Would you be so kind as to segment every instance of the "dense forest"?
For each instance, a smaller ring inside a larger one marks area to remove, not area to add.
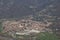
[[[50,14],[58,16],[60,15],[60,11],[59,6],[60,8],[59,4],[60,6],[60,0],[0,0],[0,18],[20,18],[20,17],[32,14],[32,15],[36,12],[40,11],[45,8],[49,6],[50,5],[54,5],[54,6],[57,11],[53,13]]]

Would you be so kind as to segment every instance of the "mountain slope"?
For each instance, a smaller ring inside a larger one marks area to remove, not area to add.
[[[56,9],[57,9],[57,13],[59,14],[60,13],[59,9],[60,11],[59,7],[59,3],[60,5],[59,0],[2,0],[4,1],[0,0],[0,18],[20,18],[18,17],[29,15],[34,13],[35,12],[37,12],[43,9],[48,6],[48,5],[53,4],[57,6]],[[54,15],[56,14],[55,12]],[[32,8],[31,9],[31,7],[32,7]],[[36,11],[34,11],[34,10],[35,10]],[[58,16],[59,16],[60,15],[58,15]]]

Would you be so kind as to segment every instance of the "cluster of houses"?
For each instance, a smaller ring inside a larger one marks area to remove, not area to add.
[[[6,33],[10,32],[14,33],[13,32],[17,34],[24,34],[29,33],[27,34],[32,33],[38,33],[44,30],[45,28],[46,30],[46,27],[50,26],[52,23],[47,22],[47,24],[40,22],[34,21],[29,19],[25,20],[27,19],[20,19],[22,20],[14,21],[16,20],[10,21],[8,20],[3,22],[2,24],[3,28],[3,32],[8,32]]]

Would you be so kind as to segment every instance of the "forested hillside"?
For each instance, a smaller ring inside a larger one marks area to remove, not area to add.
[[[60,15],[59,13],[60,13],[59,9],[60,10],[59,8],[59,5],[60,5],[60,0],[0,0],[0,18],[19,18],[23,16],[29,15],[42,10],[43,9],[49,6],[49,5],[54,4],[56,7],[55,7],[57,11],[55,13],[53,13],[53,15],[57,15],[58,16]],[[51,14],[52,14],[52,13]]]

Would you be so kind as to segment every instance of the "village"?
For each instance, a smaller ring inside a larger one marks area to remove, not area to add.
[[[15,20],[10,20],[12,21],[7,20],[2,23],[3,31],[1,32],[8,33],[16,34],[23,35],[28,35],[32,33],[38,33],[48,31],[52,31],[49,29],[45,29],[48,27],[52,24],[52,22],[48,22],[46,23],[35,21],[28,19],[22,19],[17,21]]]

